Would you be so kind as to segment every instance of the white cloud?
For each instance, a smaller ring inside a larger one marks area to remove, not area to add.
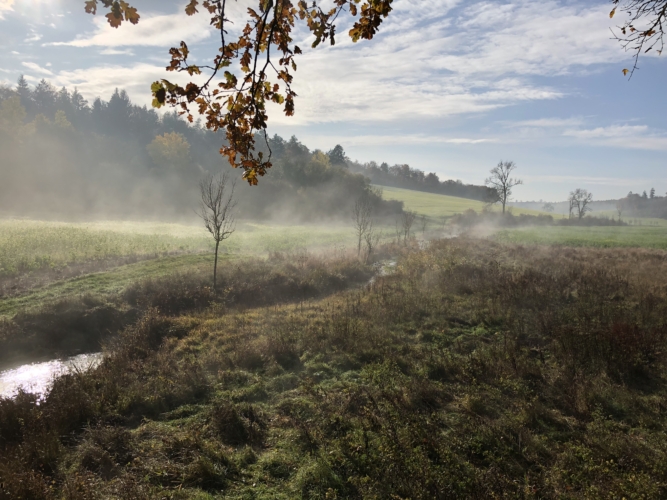
[[[526,127],[537,128],[557,128],[577,126],[582,125],[584,121],[582,117],[574,117],[570,118],[545,118],[530,120],[507,122],[502,123],[508,128],[522,128]]]
[[[52,76],[53,76],[53,72],[51,70],[44,68],[33,62],[22,62],[22,66],[23,66],[29,69],[34,72],[45,75]]]
[[[534,78],[588,71],[594,66],[623,60],[626,56],[614,41],[609,40],[609,20],[607,6],[600,5],[564,3],[554,0],[541,2],[518,0],[512,2],[484,1],[470,5],[454,0],[427,1],[408,0],[396,3],[397,7],[373,41],[353,44],[342,33],[335,47],[324,47],[309,51],[297,60],[299,67],[293,86],[298,94],[296,118],[287,120],[275,115],[280,124],[290,122],[298,124],[344,121],[387,121],[426,117],[446,119],[453,115],[483,112],[524,102],[559,99],[565,96],[564,92]],[[556,126],[546,124],[530,126]]]
[[[470,145],[485,143],[494,143],[499,141],[495,138],[475,138],[434,136],[423,134],[378,135],[372,135],[356,135],[352,136],[340,135],[328,135],[323,138],[328,143],[336,143],[345,144],[346,147],[364,146],[407,145],[430,144],[447,144]],[[308,139],[309,143],[317,142],[316,137],[312,141]],[[307,133],[303,137],[307,137]]]
[[[67,42],[55,42],[45,45],[84,47],[100,46],[111,47],[146,46],[169,46],[180,43],[184,39],[189,45],[207,39],[212,34],[206,15],[186,16],[180,12],[176,14],[150,16],[144,13],[136,27],[126,23],[118,28],[111,28],[103,16],[99,16],[93,20],[96,27],[94,32],[85,34]]]
[[[105,49],[99,52],[102,55],[134,55],[134,52],[130,49],[119,50],[117,49]]]
[[[607,147],[648,150],[667,151],[667,134],[663,131],[651,130],[648,126],[642,125],[613,125],[605,127],[599,127],[591,129],[569,129],[564,131],[562,135],[571,137],[589,144]]]
[[[626,138],[646,134],[648,127],[644,125],[614,125],[606,127],[599,127],[592,129],[573,129],[564,131],[564,135],[583,139],[610,138]]]
[[[31,30],[31,35],[26,38],[25,38],[24,42],[28,43],[33,42],[35,42],[41,40],[42,36],[42,35],[38,33],[34,30]]]
[[[150,89],[150,83],[165,77],[164,66],[159,66],[143,63],[139,63],[132,66],[107,65],[84,69],[79,69],[72,71],[61,71],[52,78],[53,83],[59,87],[64,86],[68,88],[76,87],[89,100],[99,96],[107,101],[116,88],[121,88],[126,90],[136,104],[149,106],[152,99]],[[169,80],[182,84],[187,81],[187,75],[172,73]]]
[[[4,19],[4,17],[3,13],[11,11],[13,11],[12,5],[14,4],[14,0],[0,0],[0,20]]]

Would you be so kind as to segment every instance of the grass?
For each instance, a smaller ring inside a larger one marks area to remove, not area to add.
[[[436,218],[449,217],[456,214],[462,213],[469,209],[481,212],[484,208],[486,204],[479,201],[444,195],[424,192],[400,188],[381,186],[375,186],[383,189],[383,198],[389,200],[394,200],[403,201],[405,209],[413,211],[431,217]],[[528,209],[524,209],[513,207],[511,212],[517,215],[522,214],[535,215],[547,213]],[[499,205],[494,205],[493,210],[500,210]],[[553,217],[559,217],[557,214]]]
[[[268,294],[277,302],[204,307],[167,316],[152,309],[108,346],[108,355],[98,369],[59,378],[44,402],[25,394],[0,402],[0,498],[121,498],[225,499],[512,498],[541,499],[664,498],[667,494],[667,417],[663,403],[667,395],[666,254],[660,250],[524,247],[483,240],[455,239],[433,243],[427,250],[391,250],[401,255],[393,275],[376,278],[372,286],[352,288],[332,295]],[[286,282],[310,283],[317,275],[336,276],[349,266],[342,261],[318,263],[314,257],[301,267],[268,261],[254,276],[281,273]]]
[[[12,219],[0,221],[0,276],[14,276],[45,268],[57,268],[83,262],[96,261],[102,262],[121,257],[156,257],[179,253],[210,252],[213,247],[212,240],[201,226],[144,222],[114,221],[91,223],[69,223]],[[352,229],[347,226],[333,226],[275,225],[248,223],[240,223],[235,234],[221,246],[223,251],[244,254],[263,254],[273,251],[291,251],[301,248],[344,246],[352,243],[354,238]]]
[[[119,294],[129,286],[142,280],[159,278],[170,275],[189,272],[210,273],[213,265],[213,255],[209,254],[168,256],[121,266],[106,271],[91,273],[61,281],[56,281],[21,295],[0,299],[0,316],[12,316],[20,311],[30,311],[55,301],[62,300],[87,294],[94,295],[112,295]],[[231,259],[232,255],[222,255],[222,260]]]
[[[658,226],[583,227],[577,227],[541,226],[502,230],[494,233],[493,238],[499,241],[511,243],[571,246],[588,246],[604,248],[625,247],[641,247],[667,250],[667,228]]]

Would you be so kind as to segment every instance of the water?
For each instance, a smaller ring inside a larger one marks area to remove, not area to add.
[[[68,373],[74,370],[84,371],[99,365],[102,359],[102,353],[92,353],[79,355],[63,359],[57,359],[45,362],[40,362],[25,364],[18,367],[0,372],[0,397],[14,397],[21,387],[27,392],[44,396],[50,388],[54,378]]]

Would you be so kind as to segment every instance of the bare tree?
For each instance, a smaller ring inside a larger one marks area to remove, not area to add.
[[[365,262],[368,263],[370,259],[382,236],[382,232],[378,230],[375,223],[372,219],[364,236],[364,240],[366,245],[366,249]]]
[[[580,221],[585,215],[585,214],[591,211],[591,209],[589,205],[592,201],[593,194],[584,189],[578,188],[570,193],[569,202],[570,200],[570,217],[572,214],[575,210],[577,217]]]
[[[401,222],[401,232],[403,239],[404,244],[407,244],[407,241],[410,239],[411,229],[416,219],[417,215],[414,211],[405,211],[402,215]]]
[[[372,203],[370,198],[367,194],[363,194],[355,203],[353,210],[352,218],[358,242],[358,256],[361,255],[362,242],[371,224],[372,207]]]
[[[422,234],[422,238],[424,236],[428,221],[427,217],[425,215],[421,215],[420,218],[420,226]]]
[[[618,32],[614,32],[615,39],[619,41],[625,50],[633,53],[633,69],[623,69],[624,75],[632,75],[638,67],[638,61],[641,54],[653,50],[661,56],[664,46],[665,27],[667,23],[667,0],[612,0],[614,7],[610,14],[613,18],[618,8],[627,13],[628,17],[623,24],[617,27]]]
[[[490,171],[492,175],[485,180],[485,184],[495,190],[498,196],[497,201],[502,204],[502,212],[504,215],[507,202],[510,201],[513,187],[523,184],[522,180],[509,177],[511,174],[517,167],[513,161],[504,162],[500,160],[499,164]]]
[[[219,246],[222,241],[230,237],[235,230],[236,222],[236,202],[234,198],[235,182],[229,183],[229,175],[225,172],[217,175],[209,175],[200,181],[201,204],[198,214],[203,221],[206,228],[211,234],[215,241],[215,255],[213,275],[213,289],[216,290],[217,284],[217,267]]]

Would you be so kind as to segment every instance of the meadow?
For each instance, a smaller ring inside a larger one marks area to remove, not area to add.
[[[0,498],[229,499],[509,498],[544,499],[664,498],[667,494],[667,417],[664,402],[667,397],[666,253],[661,250],[534,247],[458,237],[432,243],[428,248],[384,247],[398,259],[395,272],[360,288],[372,271],[354,258],[323,259],[312,255],[298,265],[278,258],[241,269],[231,260],[222,267],[238,276],[229,282],[233,300],[191,301],[191,293],[202,287],[166,277],[156,286],[142,288],[147,306],[139,319],[106,344],[106,357],[98,368],[61,377],[43,402],[28,394],[0,401]]]
[[[41,269],[57,269],[65,266],[92,261],[101,262],[130,257],[139,258],[154,258],[173,254],[211,252],[213,248],[212,239],[201,225],[170,224],[164,223],[121,221],[108,221],[88,223],[75,223],[11,219],[0,221],[0,276],[11,276]],[[277,225],[250,223],[239,223],[236,232],[220,246],[223,253],[262,254],[273,251],[293,251],[299,248],[333,247],[352,243],[354,238],[351,227],[342,225]]]
[[[528,227],[499,230],[495,232],[491,230],[492,238],[502,242],[534,245],[587,246],[604,248],[623,247],[640,247],[667,250],[667,226],[641,226],[620,226],[614,227],[604,226],[600,227],[552,226]]]

